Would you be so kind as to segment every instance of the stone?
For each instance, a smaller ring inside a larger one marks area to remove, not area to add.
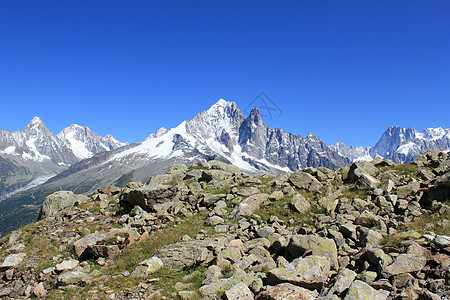
[[[294,211],[301,213],[304,213],[310,210],[311,206],[311,204],[300,194],[295,194],[291,199],[289,203],[289,207]]]
[[[13,279],[14,273],[14,269],[9,269],[5,271],[5,274],[6,280],[11,281]]]
[[[437,235],[434,240],[435,243],[441,248],[446,248],[450,246],[450,237],[448,236],[441,235]]]
[[[33,287],[33,292],[34,296],[39,297],[45,297],[47,293],[45,288],[43,282],[39,282],[41,283],[36,284],[34,288]]]
[[[373,213],[369,211],[365,211],[361,213],[361,215],[355,220],[355,224],[358,225],[360,225],[365,227],[370,228],[376,225],[379,220],[379,217]]]
[[[100,245],[105,241],[115,240],[119,237],[124,240],[123,244],[127,245],[134,242],[135,238],[134,233],[130,228],[124,227],[126,228],[114,229],[107,232],[98,232],[90,234],[74,242],[75,253],[76,253],[79,259],[84,258],[84,256],[89,256],[104,257],[111,258],[118,254],[118,250],[121,250],[116,247],[108,247],[108,245]]]
[[[121,189],[120,188],[115,186],[109,185],[109,186],[98,187],[97,192],[100,194],[108,194],[115,195],[120,193],[121,191]]]
[[[296,188],[306,190],[308,191],[313,192],[319,191],[320,189],[323,185],[315,178],[311,175],[305,172],[301,171],[297,171],[293,173],[290,175],[289,180]]]
[[[60,274],[57,279],[58,284],[62,286],[72,285],[76,285],[83,282],[87,282],[86,281],[89,275],[83,272],[75,271],[70,271]]]
[[[372,163],[365,161],[356,161],[350,166],[347,177],[350,182],[356,183],[363,173],[371,176],[375,176],[378,172],[378,170]]]
[[[131,274],[132,277],[143,277],[149,274],[151,274],[161,269],[164,265],[163,261],[154,255],[153,257],[152,257],[141,262],[139,264],[136,268]]]
[[[269,195],[265,194],[256,194],[251,196],[250,196],[245,199],[240,203],[235,208],[231,213],[231,217],[235,219],[237,219],[241,217],[250,216],[258,209],[259,209],[261,205],[269,199]]]
[[[370,285],[372,283],[375,281],[378,275],[376,272],[370,271],[364,271],[360,273],[359,273],[357,277],[359,279],[365,282]]]
[[[412,182],[412,183],[405,185],[397,187],[397,191],[396,192],[398,197],[402,199],[403,199],[412,194],[414,194],[419,190],[420,186],[421,185],[417,182]]]
[[[390,292],[385,293],[378,291],[370,286],[366,283],[362,281],[358,280],[355,280],[351,285],[344,299],[345,300],[369,300],[367,299],[374,300],[386,300],[389,293]]]
[[[296,258],[302,256],[305,252],[310,251],[312,255],[323,256],[330,258],[331,267],[335,269],[339,268],[337,257],[337,248],[335,243],[332,239],[324,238],[318,236],[312,235],[294,235],[291,239],[287,247],[287,249],[292,256]]]
[[[173,244],[165,246],[156,252],[154,255],[163,261],[164,266],[172,270],[179,271],[195,265],[206,265],[214,259],[213,251],[216,250],[222,249],[227,245],[229,240],[227,236],[223,235],[217,235],[210,238],[199,240],[194,239],[187,241],[183,241]]]
[[[380,183],[380,181],[368,174],[364,173],[362,174],[361,174],[356,182],[356,188],[359,189],[363,190],[366,189],[372,189],[377,187]]]
[[[75,203],[81,203],[86,201],[90,198],[84,195],[76,195],[71,191],[58,191],[46,197],[42,206],[39,216],[39,220],[55,216],[63,212],[71,209]]]
[[[251,300],[255,299],[253,294],[250,290],[247,285],[243,283],[240,283],[235,285],[230,289],[225,292],[226,299],[229,300]]]
[[[327,281],[330,274],[330,261],[328,257],[312,255],[302,258],[298,258],[293,260],[288,266],[280,268],[275,268],[268,271],[267,274],[268,281],[270,285],[287,282],[310,289],[321,289]]]
[[[315,293],[307,289],[288,283],[282,283],[277,285],[270,287],[265,291],[260,294],[256,299],[259,300],[313,300],[317,298]]]
[[[209,226],[214,226],[225,223],[224,222],[224,219],[218,216],[213,216],[206,219],[205,224]]]
[[[427,257],[409,254],[401,254],[394,259],[393,263],[383,268],[383,272],[388,276],[398,275],[398,274],[414,272],[421,271],[424,267],[427,261]]]
[[[345,268],[344,268],[339,271],[335,282],[329,291],[328,294],[330,297],[333,293],[337,293],[339,295],[347,289],[348,289],[357,276],[357,273],[349,269]]]
[[[269,198],[270,200],[274,200],[276,201],[282,199],[284,195],[282,191],[276,191],[272,192],[272,193]]]
[[[11,254],[6,257],[0,267],[0,271],[4,271],[10,268],[16,267],[21,264],[26,255],[25,253],[19,253],[17,254]]]
[[[192,291],[180,291],[177,293],[180,299],[181,300],[185,300],[196,299],[197,295],[196,292]]]
[[[366,235],[365,234],[362,240],[363,245],[367,248],[376,248],[380,245],[383,240],[383,235],[379,232],[375,230],[370,229]]]
[[[58,264],[56,264],[55,269],[60,272],[67,270],[71,270],[78,266],[79,262],[77,260],[71,259],[62,262]]]
[[[271,236],[275,233],[275,229],[273,227],[269,226],[263,226],[265,227],[261,227],[256,230],[257,235],[262,238],[267,238]]]

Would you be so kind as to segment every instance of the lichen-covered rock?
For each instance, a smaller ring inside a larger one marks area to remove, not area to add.
[[[316,178],[309,174],[305,172],[301,171],[297,171],[293,173],[292,173],[290,177],[289,176],[289,181],[297,188],[313,192],[318,191],[323,185]]]
[[[410,254],[401,254],[395,258],[392,264],[389,265],[384,268],[383,271],[387,276],[391,276],[406,273],[421,271],[424,267],[427,261],[427,257]]]
[[[301,213],[304,213],[310,210],[311,206],[311,204],[300,194],[295,194],[291,199],[289,203],[289,207],[294,211]]]
[[[235,285],[230,289],[225,292],[226,299],[229,300],[253,300],[254,296],[246,284],[242,283],[239,283]]]
[[[330,259],[331,267],[337,269],[339,268],[337,257],[337,248],[334,240],[313,235],[294,235],[291,239],[287,247],[287,249],[293,257],[300,257],[307,251],[311,251],[312,255],[328,257]]]
[[[270,287],[265,291],[260,294],[256,299],[259,300],[313,300],[317,299],[316,295],[313,291],[288,283],[282,283],[277,285]]]
[[[120,199],[120,203],[127,211],[131,211],[135,206],[139,205],[143,209],[148,212],[154,211],[154,206],[155,204],[167,202],[167,199],[171,198],[175,195],[176,191],[176,187],[172,185],[168,185],[156,183],[150,183],[152,184],[147,184],[137,189],[133,189],[124,191]]]
[[[154,255],[153,257],[152,257],[141,262],[139,264],[136,268],[131,274],[132,277],[142,277],[155,272],[161,269],[164,265],[163,261]]]
[[[390,292],[386,292],[378,291],[370,286],[366,283],[362,281],[358,280],[355,280],[351,285],[346,296],[345,296],[344,300],[386,300],[389,293]]]
[[[289,283],[281,283],[274,286],[270,287],[265,291],[260,294],[256,299],[259,300],[312,300],[317,299],[317,295],[312,291],[306,289]]]
[[[43,219],[55,216],[61,213],[61,212],[70,210],[77,202],[81,203],[89,199],[84,195],[77,195],[70,191],[58,191],[46,197],[40,211],[39,219]]]
[[[378,187],[378,186],[380,183],[380,181],[368,174],[364,173],[362,174],[361,174],[356,182],[356,188],[363,190],[364,189],[372,189]]]
[[[6,257],[0,267],[0,271],[3,271],[17,266],[21,264],[26,255],[25,253],[20,253],[16,254],[11,254]]]
[[[119,250],[130,244],[134,242],[136,238],[133,231],[128,227],[124,227],[126,228],[113,229],[108,232],[98,232],[90,234],[82,238],[75,241],[74,246],[75,252],[79,258],[87,257],[91,256],[98,257],[113,258],[110,256],[114,256],[111,251],[118,252],[111,248],[99,247],[103,242],[107,241],[116,240],[118,241],[117,236],[121,240],[120,247],[118,247]]]
[[[255,195],[249,196],[249,197],[245,199],[240,203],[235,208],[231,213],[231,217],[236,219],[242,217],[246,216],[250,216],[252,214],[258,209],[259,209],[261,205],[269,199],[269,195],[267,194],[257,194]]]
[[[328,292],[330,296],[334,293],[338,294],[339,295],[349,288],[352,283],[355,279],[357,275],[357,273],[349,269],[345,268],[344,268],[339,271],[339,272],[336,278],[335,282]]]
[[[69,271],[71,272],[66,272],[59,275],[57,279],[58,285],[64,286],[71,285],[75,285],[84,282],[88,279],[88,274],[84,273],[85,272],[73,271]]]
[[[186,241],[182,241],[174,244],[168,245],[162,248],[153,255],[157,257],[164,263],[164,266],[172,270],[179,271],[195,265],[206,265],[215,258],[214,251],[218,252],[219,250],[224,248],[228,244],[229,238],[225,235],[218,235],[201,240],[194,239]]]
[[[362,175],[363,174],[367,174],[371,176],[375,176],[377,174],[378,170],[371,162],[363,161],[360,160],[355,162],[350,166],[347,177],[350,181],[351,182],[356,183],[358,180]]]
[[[268,280],[271,285],[286,282],[301,286],[310,289],[321,289],[327,280],[330,274],[330,261],[328,257],[312,255],[304,258],[298,258],[293,260],[290,264],[285,267],[277,268],[268,271],[267,276]]]
[[[397,189],[396,193],[399,198],[403,199],[407,197],[409,195],[414,194],[419,190],[420,186],[421,185],[417,182],[413,182],[406,185],[401,186],[397,187]]]

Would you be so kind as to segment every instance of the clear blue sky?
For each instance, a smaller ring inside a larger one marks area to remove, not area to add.
[[[312,131],[328,144],[342,141],[351,145],[372,146],[390,124],[421,130],[428,127],[450,127],[450,1],[219,1],[90,1],[2,0],[0,5],[0,129],[20,130],[37,114],[55,134],[72,123],[88,126],[101,135],[112,134],[121,141],[138,142],[162,126],[170,128],[208,108],[220,98],[236,102],[242,110],[263,90],[284,113],[265,120],[269,126],[305,136]]]

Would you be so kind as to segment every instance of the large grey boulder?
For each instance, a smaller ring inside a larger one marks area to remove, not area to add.
[[[236,219],[238,218],[252,215],[256,210],[258,210],[263,203],[267,202],[270,196],[267,194],[261,193],[263,194],[259,194],[253,195],[245,199],[240,203],[235,208],[231,213],[231,217]]]
[[[268,271],[267,276],[270,285],[286,282],[290,283],[310,289],[321,289],[327,281],[330,274],[330,261],[328,257],[312,255],[302,258],[295,259],[285,267],[276,268]]]
[[[11,254],[6,257],[0,267],[0,271],[4,271],[10,268],[16,267],[17,266],[21,264],[26,255],[25,253],[20,253],[16,254]]]
[[[143,209],[148,212],[154,211],[154,205],[159,203],[163,203],[174,196],[176,188],[172,185],[168,185],[157,183],[150,183],[152,184],[147,184],[138,189],[126,190],[123,193],[120,200],[120,203],[126,210],[131,211],[135,206],[139,205]]]
[[[351,285],[348,292],[344,299],[345,300],[365,300],[369,299],[374,300],[386,300],[389,293],[390,292],[387,292],[379,291],[373,288],[366,283],[362,281],[358,280],[355,280]]]
[[[56,216],[61,213],[65,211],[69,211],[73,207],[76,202],[81,203],[89,199],[84,195],[77,195],[70,191],[58,191],[46,197],[40,211],[39,220],[43,219]]]
[[[337,248],[334,240],[313,235],[294,235],[291,239],[287,247],[287,249],[293,257],[300,257],[306,252],[311,252],[312,255],[329,257],[330,261],[331,267],[335,269],[339,268],[337,257]]]
[[[323,185],[314,177],[308,173],[301,171],[297,171],[293,173],[290,175],[289,180],[295,187],[305,190],[312,192],[320,191],[319,190]]]
[[[235,285],[230,289],[225,292],[226,299],[229,300],[253,300],[254,296],[246,284],[241,282]]]
[[[265,291],[260,294],[256,299],[259,300],[313,300],[317,299],[316,295],[313,291],[288,283],[282,283],[277,285],[270,287]]]
[[[119,253],[120,249],[134,242],[136,238],[133,231],[129,228],[125,227],[126,228],[113,229],[108,232],[98,232],[90,234],[74,242],[74,246],[75,252],[79,258],[89,257],[90,256],[97,257],[112,258]],[[104,245],[104,242],[113,241],[117,241],[119,240],[123,241],[118,245]]]
[[[69,271],[71,272],[66,272],[59,275],[57,279],[58,286],[59,285],[64,286],[71,285],[75,285],[84,282],[86,282],[88,278],[88,274],[84,273],[85,272],[73,271]]]
[[[149,274],[151,274],[157,271],[162,268],[164,264],[162,260],[155,256],[152,257],[141,262],[139,264],[131,274],[132,277],[143,277]]]
[[[420,256],[412,254],[407,253],[405,254],[401,254],[394,259],[393,263],[385,267],[383,271],[386,275],[391,276],[406,273],[421,271],[425,266],[428,259],[424,256]]]
[[[366,175],[374,176],[378,173],[378,169],[370,162],[364,161],[355,161],[350,167],[347,177],[349,181],[355,183],[360,179],[363,174],[368,174]]]
[[[295,211],[300,213],[304,213],[310,210],[311,206],[311,204],[300,194],[295,194],[291,199],[289,203],[290,208]]]
[[[179,271],[197,265],[208,265],[214,258],[214,252],[217,252],[224,248],[228,243],[228,237],[224,235],[219,235],[201,240],[192,239],[192,240],[178,242],[164,247],[157,251],[153,256],[158,257],[163,262],[164,266],[172,270]]]

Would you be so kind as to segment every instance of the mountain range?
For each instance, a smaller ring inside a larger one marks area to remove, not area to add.
[[[258,110],[254,108],[246,118],[234,102],[228,102],[221,99],[207,110],[171,129],[162,127],[141,142],[133,144],[119,142],[110,135],[101,137],[86,127],[72,125],[54,136],[39,118],[34,118],[23,131],[12,132],[0,130],[0,191],[6,199],[13,192],[21,192],[0,202],[0,230],[3,226],[16,227],[20,223],[32,221],[37,215],[39,206],[47,195],[57,190],[71,190],[77,193],[93,193],[98,186],[112,185],[123,186],[132,181],[146,181],[150,176],[163,173],[169,166],[176,164],[192,165],[201,161],[218,160],[233,164],[250,174],[272,173],[276,174],[311,167],[325,167],[333,169],[346,166],[357,160],[370,160],[378,156],[402,163],[410,162],[419,154],[433,148],[445,151],[450,150],[450,130],[439,128],[426,129],[421,133],[411,128],[389,127],[374,147],[354,147],[339,143],[329,146],[312,132],[305,137],[285,132],[281,129],[266,126]]]
[[[40,118],[34,117],[25,128],[21,131],[10,132],[5,130],[0,130],[0,200],[18,191],[41,183],[63,171],[72,165],[84,159],[89,158],[98,153],[106,151],[110,151],[126,145],[118,141],[111,136],[101,137],[87,127],[83,127],[75,124],[62,130],[59,134],[55,135],[48,129]]]

